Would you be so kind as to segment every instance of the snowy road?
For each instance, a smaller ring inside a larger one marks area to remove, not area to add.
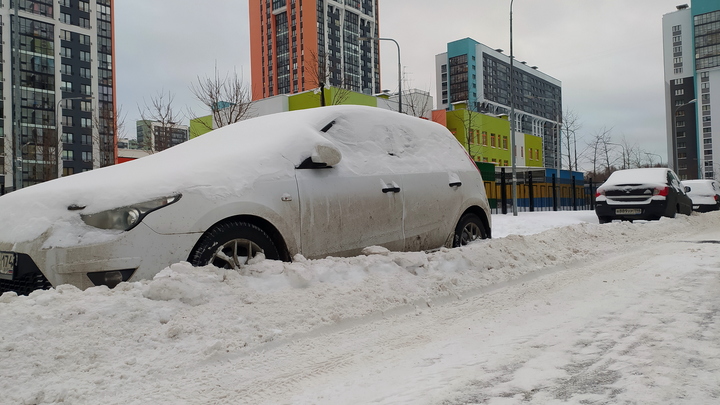
[[[151,282],[128,284],[114,290],[62,288],[25,297],[0,297],[0,404],[229,404],[690,404],[720,404],[720,212],[647,223],[596,225],[588,213],[540,214],[557,224],[576,223],[534,234],[530,226],[537,217],[499,218],[495,229],[526,228],[526,236],[509,236],[432,254],[377,252],[366,257],[282,263],[264,262],[243,275],[209,269],[199,270],[179,263]],[[534,226],[538,231],[553,227],[544,222]]]
[[[381,404],[571,403],[666,403],[711,404],[720,402],[720,328],[718,321],[720,282],[720,256],[716,244],[697,241],[719,239],[720,233],[713,231],[680,241],[666,241],[632,249],[586,265],[575,264],[567,269],[546,269],[541,277],[531,277],[451,304],[353,327],[342,331],[299,340],[275,350],[252,356],[243,364],[242,374],[228,373],[228,381],[239,377],[246,389],[237,392],[248,398],[248,403]]]

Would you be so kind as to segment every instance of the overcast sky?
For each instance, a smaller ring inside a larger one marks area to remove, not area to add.
[[[515,57],[560,80],[562,84],[564,110],[572,110],[581,122],[579,148],[603,128],[610,129],[616,142],[626,138],[648,152],[659,154],[667,161],[662,54],[662,15],[673,11],[682,0],[518,0],[513,3],[513,40]],[[211,75],[216,63],[221,73],[235,70],[250,81],[248,2],[235,0],[210,0],[201,4],[193,0],[124,0],[115,3],[117,99],[125,114],[125,134],[134,138],[135,120],[139,118],[138,108],[161,90],[175,94],[175,108],[184,110],[192,109],[199,115],[208,114],[191,94],[190,86],[200,76]],[[445,52],[447,42],[469,37],[492,48],[502,48],[509,55],[509,0],[450,0],[442,5],[436,0],[380,0],[380,36],[394,38],[400,45],[403,69],[410,86],[435,93],[434,55]],[[381,85],[383,89],[397,90],[397,50],[392,42],[381,42]]]

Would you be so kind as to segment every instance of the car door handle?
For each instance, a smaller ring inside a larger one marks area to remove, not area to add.
[[[462,186],[462,182],[458,181],[457,182],[453,182],[449,183],[449,186],[452,187],[458,187]]]
[[[382,189],[382,192],[385,193],[391,192],[395,193],[400,192],[400,188],[396,186],[392,186],[390,187],[386,187]]]

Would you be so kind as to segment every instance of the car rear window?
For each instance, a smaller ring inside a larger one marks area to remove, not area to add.
[[[637,184],[667,184],[667,170],[660,168],[657,169],[653,168],[649,168],[647,169],[633,169],[616,171],[612,173],[605,183],[605,185]]]

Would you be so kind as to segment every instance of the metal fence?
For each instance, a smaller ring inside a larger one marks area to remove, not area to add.
[[[591,180],[586,184],[574,177],[557,179],[554,174],[550,177],[533,177],[533,172],[517,173],[516,190],[517,209],[524,212],[543,211],[588,210],[594,209],[596,186]],[[495,214],[512,212],[513,201],[512,196],[512,180],[509,173],[503,173],[493,181],[485,181],[485,187],[492,211]]]

